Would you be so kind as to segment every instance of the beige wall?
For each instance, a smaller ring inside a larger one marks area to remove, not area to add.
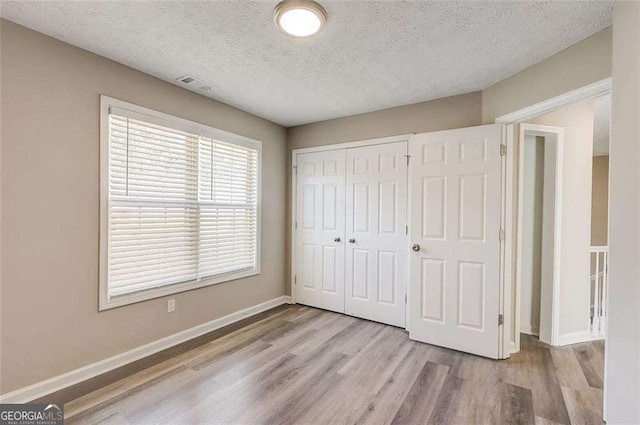
[[[576,89],[611,76],[611,28],[609,27],[574,45],[486,89],[482,93],[482,107],[483,123],[492,123],[498,117]]]
[[[591,219],[591,242],[592,246],[604,246],[608,245],[608,237],[607,233],[608,225],[608,214],[609,170],[609,155],[605,156],[594,156],[592,163],[592,196]]]
[[[293,149],[389,136],[410,133],[422,133],[478,125],[481,120],[481,92],[476,92],[467,94],[439,99],[431,101],[398,107],[357,115],[335,119],[294,127],[288,129],[288,141]]]
[[[612,118],[610,152],[610,210],[609,247],[610,251],[607,338],[605,357],[606,365],[605,396],[605,418],[608,424],[640,423],[640,219],[640,28],[640,3],[633,1],[617,1],[614,5]]]
[[[526,121],[530,123],[555,126],[564,128],[562,186],[561,251],[559,306],[559,334],[564,335],[576,332],[588,331],[589,313],[589,287],[590,259],[591,195],[594,105],[593,99],[563,107],[553,112]]]
[[[1,20],[2,144],[1,184],[2,204],[2,276],[1,335],[2,353],[0,392],[4,393],[100,360],[177,332],[285,294],[284,268],[286,129],[265,120],[159,80],[114,62],[6,21]],[[263,197],[270,202],[262,211],[262,273],[257,276],[170,296],[176,299],[176,313],[166,314],[166,297],[98,313],[99,99],[100,93],[263,141]]]

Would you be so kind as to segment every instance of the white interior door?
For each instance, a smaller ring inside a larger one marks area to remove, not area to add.
[[[502,129],[500,124],[414,135],[409,143],[411,159],[410,172],[410,228],[411,243],[415,245],[410,256],[409,321],[411,339],[498,359],[499,339],[499,287],[501,186],[501,159],[500,148]]]
[[[345,149],[302,154],[297,155],[296,244],[296,302],[338,312],[344,312],[344,273],[345,243],[344,239],[345,221]]]
[[[407,210],[407,142],[399,142],[349,149],[347,150],[346,203],[346,277],[345,310],[347,314],[396,326],[405,327],[406,318],[405,293],[408,248],[406,230]]]

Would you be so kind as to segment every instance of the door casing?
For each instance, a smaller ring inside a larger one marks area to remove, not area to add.
[[[511,353],[516,351],[516,343],[511,337],[511,330],[515,325],[512,318],[520,316],[516,306],[512,301],[516,283],[517,221],[517,163],[517,138],[516,131],[518,124],[530,119],[553,111],[559,108],[573,103],[606,95],[611,93],[612,85],[612,77],[604,79],[546,100],[531,105],[496,118],[495,123],[504,125],[504,139],[507,147],[504,171],[505,179],[503,188],[505,195],[503,209],[503,216],[505,235],[502,271],[504,284],[503,292],[505,324],[502,331],[503,338],[501,346],[505,359]]]

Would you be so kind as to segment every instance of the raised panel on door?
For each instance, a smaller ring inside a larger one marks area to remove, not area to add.
[[[421,341],[493,358],[498,358],[499,332],[499,294],[501,183],[501,125],[484,126],[416,135],[410,140],[410,196],[412,200],[410,212],[411,244],[419,245],[419,251],[410,253],[409,322],[410,338]]]
[[[351,315],[404,328],[406,321],[405,295],[408,262],[407,253],[408,248],[406,230],[408,178],[406,161],[407,147],[406,141],[358,148],[348,149],[346,155],[346,239],[345,312]]]
[[[344,242],[345,220],[345,150],[337,150],[297,155],[296,206],[296,223],[295,270],[296,302],[339,312],[344,312],[344,265],[345,257]]]

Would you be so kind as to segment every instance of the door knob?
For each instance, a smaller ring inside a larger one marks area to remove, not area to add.
[[[416,252],[420,251],[420,245],[418,244],[413,244],[412,249],[412,250]]]
[[[353,244],[357,241],[353,238],[350,238],[349,241],[349,243]]]
[[[341,238],[339,237],[335,237],[334,240],[334,242],[340,242],[341,240]]]

